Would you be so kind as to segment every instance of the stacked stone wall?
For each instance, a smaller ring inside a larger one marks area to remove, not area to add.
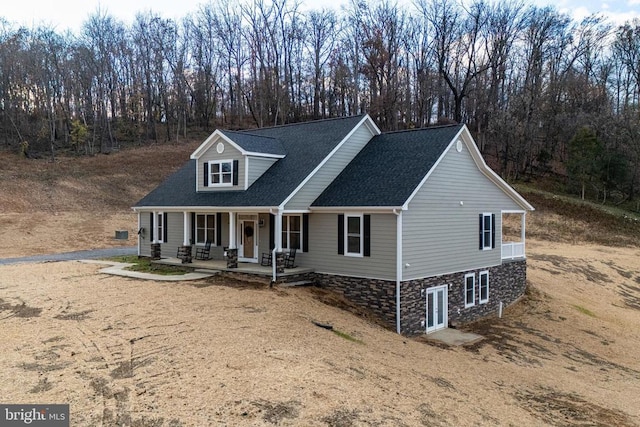
[[[448,325],[453,327],[497,314],[501,302],[505,308],[524,295],[526,287],[526,260],[518,260],[504,263],[498,266],[467,271],[415,280],[401,282],[401,332],[407,335],[417,335],[425,332],[426,312],[426,289],[446,285],[448,298]],[[396,283],[392,281],[351,277],[316,273],[315,280],[318,285],[334,291],[361,307],[371,311],[394,331],[396,327]],[[465,274],[475,273],[475,304],[465,309]],[[489,271],[489,297],[486,303],[479,303],[479,273],[483,271]]]

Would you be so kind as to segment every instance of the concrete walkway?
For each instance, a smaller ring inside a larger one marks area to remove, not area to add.
[[[199,272],[195,272],[173,275],[165,275],[141,272],[125,270],[125,268],[135,264],[131,263],[124,263],[108,261],[92,260],[80,260],[80,262],[104,265],[108,266],[99,270],[99,273],[108,274],[138,279],[160,281],[174,281],[172,282],[182,281],[199,280],[214,276],[217,272],[209,272],[205,273]]]
[[[425,335],[427,339],[446,344],[450,346],[457,346],[473,344],[483,339],[485,337],[474,333],[466,332],[450,328],[446,328]]]
[[[63,253],[10,258],[0,259],[0,265],[5,265],[21,263],[54,262],[79,260],[88,259],[105,258],[117,256],[133,255],[137,254],[137,246],[128,246],[126,247],[121,247],[101,249],[96,249],[76,251]]]

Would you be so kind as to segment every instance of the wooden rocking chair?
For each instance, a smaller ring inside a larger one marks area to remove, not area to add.
[[[196,249],[196,253],[195,258],[198,260],[209,260],[210,258],[211,241],[207,240],[204,247]]]

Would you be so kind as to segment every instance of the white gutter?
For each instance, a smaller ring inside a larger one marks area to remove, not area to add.
[[[402,210],[394,209],[393,213],[396,215],[396,329],[398,334],[401,334],[401,310],[400,305],[401,297],[400,299],[401,282],[403,277],[402,272]]]

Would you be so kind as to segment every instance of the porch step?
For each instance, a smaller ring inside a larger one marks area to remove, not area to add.
[[[314,282],[309,280],[302,280],[300,281],[279,283],[277,286],[282,287],[294,287],[307,286],[314,285]]]

